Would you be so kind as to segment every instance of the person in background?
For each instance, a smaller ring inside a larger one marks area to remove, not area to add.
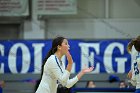
[[[119,86],[119,88],[127,88],[127,83],[126,85],[125,81],[120,81]]]
[[[127,49],[130,54],[131,52],[132,62],[133,60],[132,65],[132,69],[129,71],[128,76],[131,80],[132,85],[136,86],[136,90],[135,93],[140,93],[140,36],[139,36],[136,38],[131,40],[128,45]]]
[[[5,86],[5,82],[4,81],[0,81],[0,93],[2,93],[2,90]]]
[[[91,80],[92,81],[88,81],[86,87],[87,88],[95,88],[96,87],[95,83]]]

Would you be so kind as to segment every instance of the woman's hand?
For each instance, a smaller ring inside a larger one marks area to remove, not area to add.
[[[83,75],[92,71],[93,71],[94,67],[90,67],[88,68],[84,68],[81,72],[80,70],[80,74],[79,72],[77,76],[78,78],[79,81],[80,79]]]
[[[132,70],[130,70],[128,74],[128,78],[131,79],[132,77]]]
[[[73,64],[73,60],[71,55],[69,51],[66,53],[67,61],[68,59],[68,64]]]
[[[72,57],[69,51],[66,53],[67,61],[68,59],[68,64],[66,69],[70,72],[71,72],[73,61]]]
[[[94,67],[88,67],[90,68],[86,68],[81,71],[84,73],[88,73],[92,71],[93,71]]]

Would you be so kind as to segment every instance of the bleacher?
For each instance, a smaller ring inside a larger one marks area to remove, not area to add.
[[[6,83],[6,85],[4,89],[3,88],[3,93],[34,93],[35,87],[36,82],[34,82],[40,78],[40,74],[1,74],[0,76],[0,80],[4,80]],[[114,75],[118,77],[119,77],[120,80],[124,80],[128,77],[127,76],[126,74],[107,74],[103,73],[105,74],[88,74],[84,75],[78,83],[76,83],[74,87],[79,88],[85,88],[87,81],[92,80],[95,82],[96,86],[96,87],[105,88],[118,88],[119,86],[119,82],[109,82],[109,77],[110,75]],[[71,74],[71,78],[75,76],[75,74]]]
[[[96,87],[105,88],[118,88],[119,86],[119,81],[114,81],[114,82],[109,80],[109,77],[112,76],[118,77],[120,80],[120,81],[124,80],[124,82],[127,78],[127,74],[107,74],[103,73],[105,74],[101,73],[103,74],[88,74],[84,75],[80,81],[81,82],[76,83],[75,87],[76,87],[80,88],[78,87],[82,88],[86,87],[87,80],[88,81],[93,80],[96,85]]]
[[[34,93],[35,85],[36,84],[35,80],[37,80],[41,77],[40,76],[39,74],[1,74],[0,76],[0,80],[4,80],[5,82],[5,86],[3,90],[3,93]]]

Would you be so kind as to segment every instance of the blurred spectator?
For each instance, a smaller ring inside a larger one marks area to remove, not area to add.
[[[96,86],[94,82],[92,81],[88,81],[86,87],[87,88],[95,88]]]
[[[126,85],[125,81],[120,81],[119,86],[119,88],[127,88],[127,83]]]
[[[5,87],[5,82],[4,81],[0,81],[0,87],[3,88]]]
[[[2,90],[5,86],[5,82],[4,81],[0,81],[0,93],[2,93]]]

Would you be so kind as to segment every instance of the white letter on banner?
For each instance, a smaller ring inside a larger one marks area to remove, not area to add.
[[[12,47],[11,48],[9,52],[8,63],[10,69],[12,73],[18,73],[18,72],[16,68],[16,59],[18,55],[16,55],[18,47],[19,49],[20,47],[22,51],[22,55],[21,53],[22,56],[22,59],[24,59],[20,62],[22,62],[22,66],[21,73],[27,73],[29,69],[30,65],[30,59],[31,61],[30,54],[29,50],[26,45],[21,43],[18,43],[16,44]]]
[[[0,45],[0,53],[1,55],[0,56],[4,56],[4,46],[2,45]],[[4,63],[1,63],[0,66],[0,73],[4,73]]]
[[[79,45],[81,48],[81,68],[82,70],[85,66],[85,64],[88,68],[89,64],[90,61],[91,65],[91,66],[95,66],[95,62],[94,57],[95,53],[93,52],[92,51],[89,55],[89,48],[93,48],[96,52],[97,56],[98,55],[100,51],[99,50],[99,43],[79,43]],[[100,71],[100,67],[99,62],[97,63],[96,61],[96,66],[92,72],[93,73],[99,73]]]
[[[122,55],[124,50],[124,46],[121,43],[113,43],[109,45],[106,49],[104,54],[104,65],[105,65],[105,68],[108,73],[114,73],[114,70],[113,70],[113,65],[112,65],[112,54],[113,54],[113,51],[115,47],[118,47],[120,50]],[[121,68],[122,67],[123,67],[126,60],[121,58],[121,60],[117,60],[120,59],[120,58],[116,58],[115,61],[117,61],[119,64],[118,64],[118,67],[119,68],[118,71],[120,71],[120,68],[121,70],[124,71],[124,68]],[[120,62],[121,62],[121,67],[120,67]],[[123,70],[122,69],[123,69]]]
[[[127,58],[116,58],[115,60],[118,64],[117,69],[117,73],[125,73],[125,63],[127,60]]]
[[[42,48],[46,45],[42,44],[34,44],[32,45],[34,48],[34,73],[40,73],[41,72],[42,60]]]

